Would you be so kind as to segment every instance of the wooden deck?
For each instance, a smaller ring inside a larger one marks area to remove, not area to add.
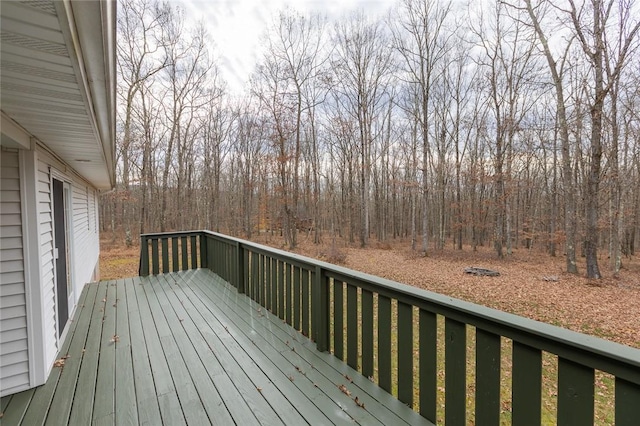
[[[422,417],[339,360],[328,354],[318,352],[313,343],[229,285],[209,270],[192,270],[142,278],[138,277],[86,285],[58,361],[44,386],[1,399],[2,425],[70,424],[75,425],[102,424],[197,425],[210,424],[231,425],[365,424],[369,425],[430,424]]]

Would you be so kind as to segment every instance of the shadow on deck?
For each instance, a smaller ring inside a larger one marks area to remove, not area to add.
[[[48,381],[43,386],[2,399],[3,424],[114,424],[191,425],[214,424],[268,425],[283,424],[430,424],[426,419],[332,355],[317,351],[314,343],[209,270],[200,269],[90,284],[85,287],[70,329]]]

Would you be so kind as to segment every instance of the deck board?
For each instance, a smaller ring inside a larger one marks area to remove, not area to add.
[[[251,381],[259,379],[250,377],[247,371],[254,367],[249,363],[241,363],[241,348],[232,346],[232,342],[228,339],[228,331],[223,327],[228,327],[225,320],[222,324],[219,319],[208,311],[208,306],[200,300],[189,299],[194,305],[192,317],[197,323],[199,329],[203,331],[205,339],[210,347],[216,349],[215,354],[223,370],[233,384],[238,396],[229,402],[229,405],[240,405],[240,409],[234,410],[243,417],[237,424],[253,424],[257,419],[258,424],[283,424],[277,414],[265,399],[264,395],[273,393],[274,389],[268,389],[269,383]],[[186,303],[186,299],[180,299],[181,303]],[[262,387],[262,393],[257,389]]]
[[[102,337],[102,319],[104,315],[104,307],[107,287],[105,283],[88,285],[84,291],[90,292],[95,295],[86,301],[85,306],[79,305],[83,312],[87,311],[89,315],[88,334],[83,348],[81,353],[76,354],[77,357],[82,357],[82,363],[79,378],[72,403],[73,404],[69,421],[70,424],[86,424],[91,423],[95,398],[95,391],[98,369],[100,340]],[[79,322],[85,322],[81,318]]]
[[[116,424],[125,426],[138,424],[138,415],[135,394],[135,387],[132,356],[131,349],[130,323],[126,293],[127,282],[124,280],[118,280],[116,290],[116,334],[119,340],[116,346],[116,358],[115,385],[118,391],[115,395],[115,418]]]
[[[228,331],[221,328],[221,325],[216,325],[215,322],[208,322],[218,336],[223,336],[219,342],[226,347],[235,358],[235,361],[242,365],[244,372],[251,379],[252,384],[248,391],[249,398],[253,399],[257,396],[264,398],[271,407],[272,410],[277,409],[280,421],[275,417],[273,421],[288,424],[305,424],[304,418],[299,412],[297,408],[292,405],[291,400],[287,398],[279,391],[280,387],[277,382],[284,383],[281,377],[277,376],[267,375],[263,370],[264,364],[258,365],[253,358],[246,355],[246,347],[242,348],[238,346],[238,343],[227,337]],[[184,303],[189,303],[181,288],[178,290],[182,295],[177,294],[174,296]],[[322,416],[322,413],[318,412],[315,415]],[[260,392],[257,388],[261,388]]]
[[[67,353],[68,358],[65,361],[62,373],[59,380],[52,402],[46,424],[65,423],[70,415],[73,399],[67,397],[69,393],[73,394],[75,391],[82,362],[82,351],[85,346],[90,324],[87,320],[92,313],[92,309],[83,309],[74,321],[77,321],[77,325],[72,337]],[[98,287],[94,286],[87,291],[84,303],[91,303],[96,298]]]
[[[100,287],[106,286],[106,296],[101,300],[104,300],[102,323],[102,329],[99,347],[99,356],[98,375],[96,381],[95,400],[92,417],[94,422],[98,421],[102,424],[113,424],[115,420],[115,403],[114,398],[116,363],[116,348],[119,344],[119,337],[116,332],[116,327],[117,305],[116,298],[117,287],[115,282],[112,281],[100,283]]]
[[[299,336],[281,320],[267,312],[263,312],[260,305],[251,306],[250,299],[240,296],[225,308],[221,307],[227,317],[236,321],[235,326],[247,330],[258,331],[257,335],[268,335],[271,344],[280,349],[284,343],[286,349],[279,352],[285,361],[283,373],[295,378],[294,382],[309,381],[324,392],[324,396],[318,395],[313,398],[314,403],[322,403],[323,399],[329,399],[356,422],[367,424],[397,424],[400,420],[395,414],[382,405],[373,403],[366,392],[357,392],[349,381],[341,374],[332,368],[328,368],[321,362],[314,363],[300,356],[298,352],[302,349],[296,345]],[[196,284],[202,291],[210,294],[211,303],[218,303],[227,299],[220,294],[220,287],[211,284],[204,280],[198,280]],[[260,308],[259,316],[252,319],[250,328],[245,319],[257,313]],[[358,406],[353,400],[357,396],[365,405],[365,410]],[[352,395],[346,395],[338,388],[343,384]],[[256,345],[263,351],[268,350],[268,343]],[[350,370],[349,378],[358,374],[354,370]],[[270,353],[266,354],[269,359],[275,358],[275,354]],[[241,309],[241,312],[232,312],[233,309]],[[262,332],[261,327],[266,325],[267,329]],[[308,341],[304,338],[299,340]]]
[[[206,356],[210,352],[196,329],[191,327],[190,323],[182,325],[188,315],[180,303],[172,303],[166,296],[161,286],[152,286],[161,302],[167,321],[171,328],[174,337],[180,349],[199,399],[203,405],[210,422],[223,425],[234,423],[233,418],[229,413],[221,396],[206,368],[206,362],[211,358]],[[213,371],[217,374],[222,373],[222,368],[217,368]],[[217,366],[217,361],[214,356],[213,364]],[[188,330],[192,333],[190,337]]]
[[[228,284],[208,270],[192,270],[142,278],[138,277],[87,285],[60,354],[70,356],[64,369],[54,368],[45,386],[2,399],[3,424],[75,424],[125,425],[234,424],[250,425],[301,424],[429,424],[426,420],[339,360],[328,354],[317,352],[311,341]],[[343,383],[352,394],[348,396],[338,388]],[[366,405],[363,409],[354,402],[355,395]]]
[[[136,291],[135,292],[136,283],[131,279],[125,280],[125,291],[127,306],[127,314],[129,322],[129,336],[131,347],[131,353],[135,398],[137,409],[137,414],[139,423],[153,425],[162,423],[159,404],[155,389],[148,352],[147,353],[146,341],[142,326]],[[135,352],[133,349],[134,342],[137,343]]]
[[[158,404],[160,408],[160,412],[163,424],[186,424],[183,413],[166,359],[160,341],[160,333],[163,331],[158,329],[151,312],[150,304],[143,286],[152,285],[152,280],[145,280],[134,285],[146,346],[146,350],[148,355],[155,387],[155,392],[158,397]]]

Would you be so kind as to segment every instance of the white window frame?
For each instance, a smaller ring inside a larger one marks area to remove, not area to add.
[[[73,230],[73,182],[69,177],[53,167],[50,167],[50,189],[52,197],[53,179],[60,180],[63,184],[63,201],[65,204],[65,226],[67,233],[66,237],[67,259],[67,273],[68,277],[67,288],[68,292],[67,299],[68,318],[66,322],[64,330],[59,330],[60,321],[58,317],[58,309],[57,311],[58,297],[57,290],[54,290],[56,319],[57,341],[57,349],[59,350],[65,338],[75,311],[76,303],[75,295],[76,289],[74,276],[73,255],[74,251],[73,246],[74,235]],[[55,227],[53,215],[53,201],[51,202],[52,216],[52,228],[53,240],[55,243]],[[57,285],[57,271],[54,258],[54,285]]]

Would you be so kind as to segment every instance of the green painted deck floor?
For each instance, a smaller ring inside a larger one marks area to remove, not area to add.
[[[142,278],[138,277],[86,285],[57,362],[44,386],[1,399],[2,425],[70,424],[75,425],[104,424],[193,425],[216,424],[224,425],[377,424],[429,424],[424,418],[331,355],[317,352],[313,343],[208,270],[193,270]],[[364,406],[355,404],[355,396]],[[343,392],[343,384],[351,395]]]

